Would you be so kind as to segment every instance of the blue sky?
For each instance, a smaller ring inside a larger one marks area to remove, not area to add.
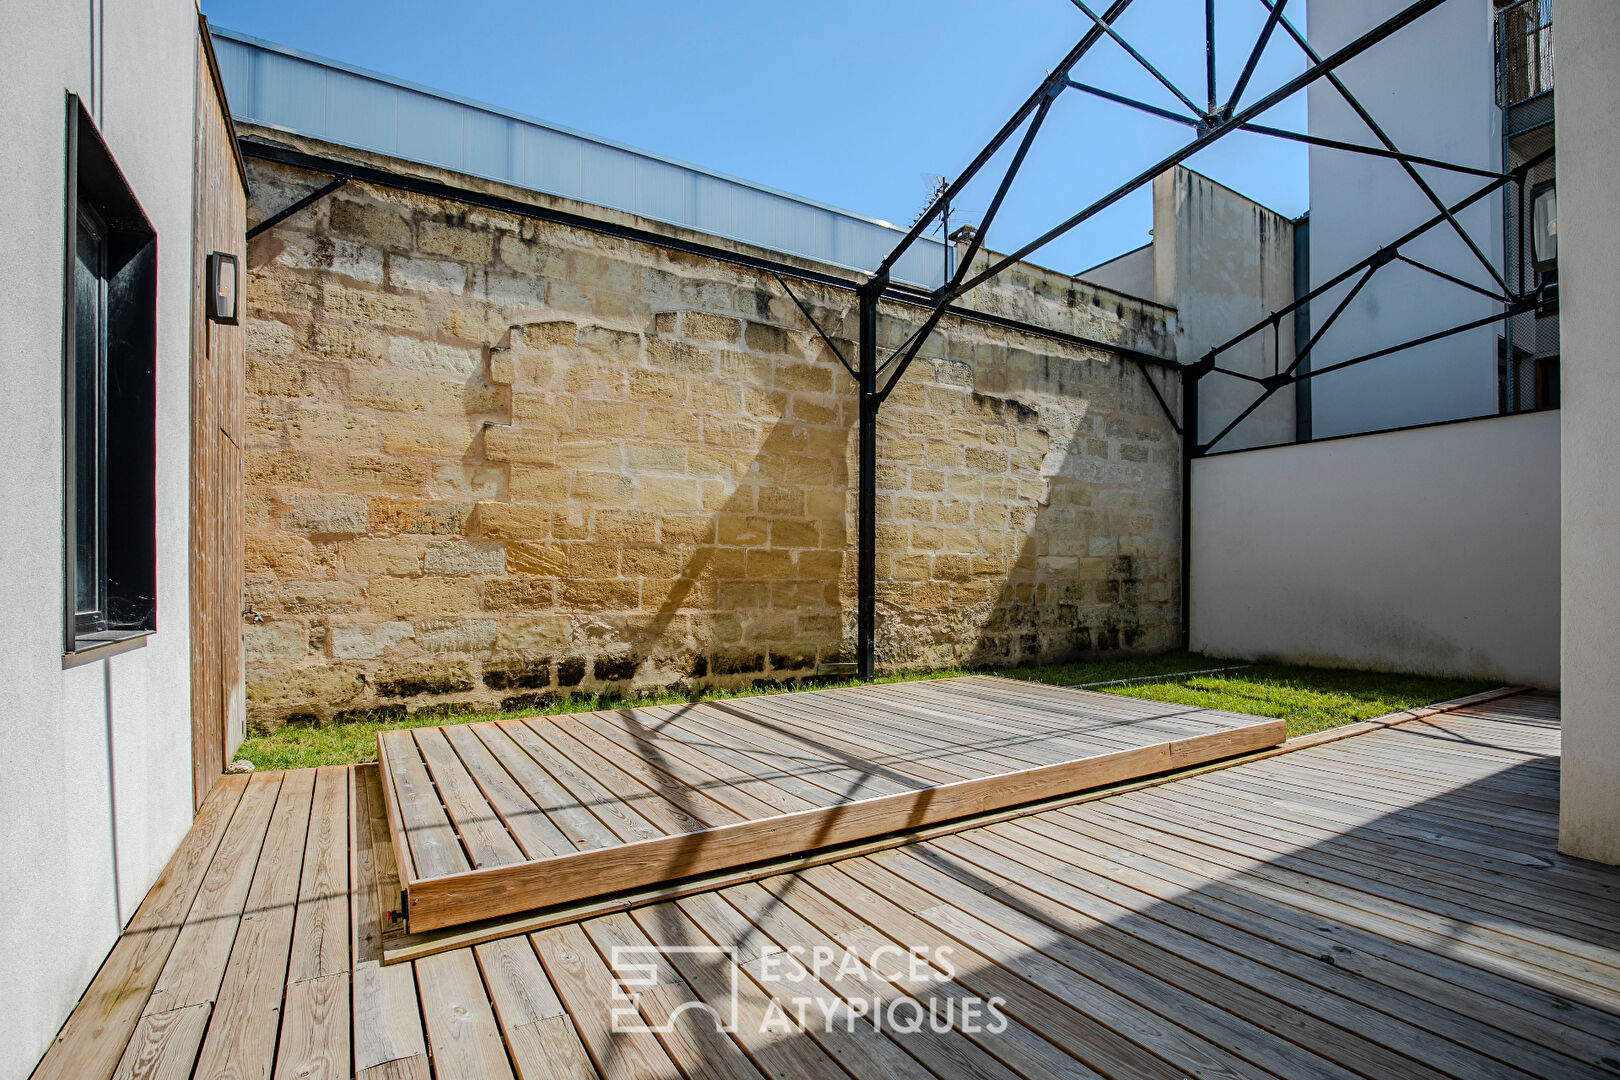
[[[928,202],[928,174],[953,174],[966,165],[1090,22],[1069,0],[822,0],[817,5],[750,0],[543,2],[463,0],[452,5],[421,0],[279,0],[202,0],[203,13],[218,25],[539,117],[904,225]],[[1031,239],[1182,144],[1189,129],[1069,90],[1053,111],[990,234],[989,245],[1005,252]],[[1188,164],[1290,217],[1304,212],[1307,201],[1304,147],[1235,132]],[[1204,99],[1203,0],[1139,0],[1118,23],[1122,33],[1192,99]],[[1152,207],[1144,190],[1033,256],[1033,260],[1071,273],[1148,241]],[[1073,77],[1168,108],[1177,100],[1113,43],[1105,40],[1074,70]],[[1217,0],[1219,86],[1229,92],[1266,17],[1259,0]],[[1244,96],[1251,102],[1303,68],[1302,56],[1279,30]],[[1303,130],[1304,94],[1267,113],[1266,123]],[[958,205],[982,213],[1000,173],[993,167]],[[1287,14],[1303,30],[1306,3],[1292,0]],[[1100,13],[1107,0],[1087,0]]]

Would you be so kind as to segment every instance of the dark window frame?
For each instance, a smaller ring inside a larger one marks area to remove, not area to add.
[[[65,654],[79,654],[156,631],[156,233],[76,94],[67,94],[63,326],[63,645]]]

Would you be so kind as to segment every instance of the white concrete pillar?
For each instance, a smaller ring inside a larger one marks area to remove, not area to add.
[[[1560,848],[1568,854],[1620,865],[1620,110],[1620,4],[1613,0],[1555,0],[1554,35],[1562,371],[1562,652],[1563,740]]]

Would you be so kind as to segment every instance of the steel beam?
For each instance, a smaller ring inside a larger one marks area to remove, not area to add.
[[[1190,537],[1192,525],[1191,496],[1194,461],[1198,438],[1198,396],[1201,373],[1195,365],[1182,368],[1181,478],[1180,507],[1181,511],[1180,560],[1180,582],[1181,604],[1180,614],[1181,646],[1184,650],[1190,650],[1191,604],[1191,548]]]
[[[880,401],[877,391],[877,294],[868,287],[858,292],[858,372],[859,376],[857,530],[857,677],[864,680],[873,678],[875,663],[875,597],[876,575],[875,552],[876,516],[876,425]]]
[[[886,278],[896,262],[942,211],[943,207],[951,202],[1049,94],[1052,86],[1065,80],[1073,67],[1103,35],[1103,31],[1093,26],[1084,35],[974,159],[919,217],[905,236],[874,272],[874,277]],[[1133,0],[1114,0],[1101,18],[1108,23],[1116,20],[1131,4]]]
[[[1236,128],[1346,63],[1440,5],[1445,0],[1418,0],[1325,59],[1316,63],[1225,123],[1204,131],[1180,150],[1168,156],[1062,223],[958,285],[949,298],[954,298],[1027,257],[1036,250],[1107,208],[1169,168],[1180,163]]]
[[[1402,168],[1432,204],[1443,213],[1454,231],[1505,292],[1511,292],[1509,285],[1470,235],[1446,209],[1440,197],[1409,162],[1402,161]],[[1329,73],[1329,81],[1338,93],[1386,149],[1398,152],[1398,147],[1361,103],[1336,74]],[[1289,20],[1279,14],[1279,22],[1313,64],[1320,62],[1319,54]],[[1271,0],[1259,0],[1269,10],[1274,9]],[[1279,0],[1274,7],[1280,8],[1285,0]]]

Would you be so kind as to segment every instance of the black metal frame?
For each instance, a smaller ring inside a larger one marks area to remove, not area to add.
[[[77,94],[65,94],[64,247],[62,336],[63,568],[63,654],[73,658],[156,630],[156,495],[157,233]],[[79,325],[76,312],[77,244],[81,222],[95,228],[99,242],[93,399],[79,400],[79,344],[86,328]],[[94,603],[81,609],[77,578],[81,471],[94,479]],[[93,445],[80,446],[79,419],[86,406],[94,410]]]
[[[1287,0],[1257,0],[1269,13],[1228,99],[1218,100],[1214,0],[1205,0],[1206,92],[1202,107],[1154,67],[1114,26],[1134,0],[1113,0],[1100,16],[1081,0],[1070,0],[1092,23],[966,168],[940,190],[886,258],[863,281],[749,253],[432,181],[255,141],[241,140],[243,154],[321,172],[334,179],[248,231],[251,239],[353,179],[428,194],[693,254],[771,274],[858,385],[857,675],[870,679],[875,665],[876,423],[880,409],[944,316],[1016,330],[1128,360],[1138,367],[1182,442],[1182,632],[1186,642],[1190,570],[1190,495],[1193,460],[1209,451],[1276,391],[1337,370],[1510,317],[1541,302],[1540,290],[1514,290],[1454,215],[1508,183],[1519,183],[1541,157],[1505,173],[1403,152],[1338,77],[1335,70],[1441,5],[1445,0],[1416,1],[1324,59],[1284,14]],[[1435,208],[1435,216],[1191,364],[959,306],[955,301],[1234,130],[1396,161]],[[1038,237],[973,272],[989,230],[1056,100],[1070,89],[1193,129],[1189,142]],[[1321,368],[1308,367],[1309,353],[1377,269],[1397,260],[1505,304],[1501,313]],[[932,292],[891,281],[890,274],[899,259],[949,208],[964,189],[1021,129],[1023,134],[978,226],[944,283]],[[1363,274],[1285,369],[1263,378],[1215,366],[1218,356],[1262,329],[1276,329],[1283,317],[1308,318],[1310,301],[1358,273]],[[1366,126],[1378,145],[1347,142],[1263,125],[1254,119],[1320,79],[1326,79]],[[1104,37],[1117,43],[1184,106],[1185,114],[1076,80],[1071,71]],[[1198,441],[1198,383],[1215,371],[1254,382],[1261,388],[1256,401],[1207,444]],[[1402,245],[1441,223],[1452,229],[1480,262],[1499,293],[1417,261],[1401,251]],[[857,351],[853,364],[785,279],[789,278],[854,292],[857,304]],[[1308,59],[1306,69],[1249,105],[1239,107],[1260,59],[1279,28]],[[912,334],[881,362],[878,353],[878,306],[883,301],[920,309],[926,314]],[[1467,198],[1449,207],[1415,169],[1420,165],[1483,178],[1489,182]],[[1181,377],[1182,413],[1179,420],[1146,368],[1151,365],[1176,369]]]
[[[1214,0],[1205,1],[1206,101],[1201,107],[1131,46],[1114,25],[1133,0],[1114,0],[1100,16],[1081,0],[1070,0],[1092,23],[1077,42],[973,160],[936,198],[858,291],[859,361],[852,373],[860,386],[857,596],[857,675],[870,679],[875,667],[875,514],[876,420],[881,406],[943,315],[960,313],[953,302],[1234,130],[1396,161],[1437,212],[1429,220],[1192,363],[1182,365],[1182,417],[1174,425],[1182,439],[1182,632],[1187,641],[1190,587],[1190,491],[1193,459],[1208,452],[1276,391],[1334,371],[1501,320],[1536,306],[1540,295],[1514,289],[1455,217],[1460,211],[1509,183],[1519,184],[1539,158],[1506,173],[1403,152],[1337,75],[1335,70],[1441,5],[1445,0],[1417,0],[1327,57],[1322,57],[1283,13],[1288,0],[1257,0],[1269,13],[1227,101],[1218,100]],[[1056,97],[1071,89],[1191,128],[1194,137],[1179,149],[1038,237],[975,272],[972,264]],[[1317,369],[1306,366],[1311,351],[1374,273],[1397,260],[1454,285],[1481,293],[1504,304],[1501,313]],[[877,346],[877,303],[890,287],[889,275],[896,262],[1021,128],[1024,133],[954,274],[926,298],[927,316],[906,340],[880,363]],[[1276,330],[1281,320],[1357,274],[1362,274],[1285,369],[1264,378],[1215,366],[1218,356],[1262,329]],[[1326,79],[1367,128],[1377,145],[1348,142],[1257,124],[1255,118],[1320,79]],[[1104,37],[1116,42],[1183,105],[1185,114],[1073,79],[1073,67]],[[1261,389],[1256,401],[1206,444],[1198,439],[1198,382],[1214,370],[1253,382]],[[1453,230],[1481,265],[1499,291],[1488,289],[1409,257],[1400,248],[1441,223]],[[1240,103],[1264,51],[1279,28],[1308,60],[1305,70],[1246,107]],[[1415,168],[1420,165],[1483,178],[1488,183],[1466,199],[1448,206]],[[1147,379],[1168,416],[1170,410],[1155,382]]]

